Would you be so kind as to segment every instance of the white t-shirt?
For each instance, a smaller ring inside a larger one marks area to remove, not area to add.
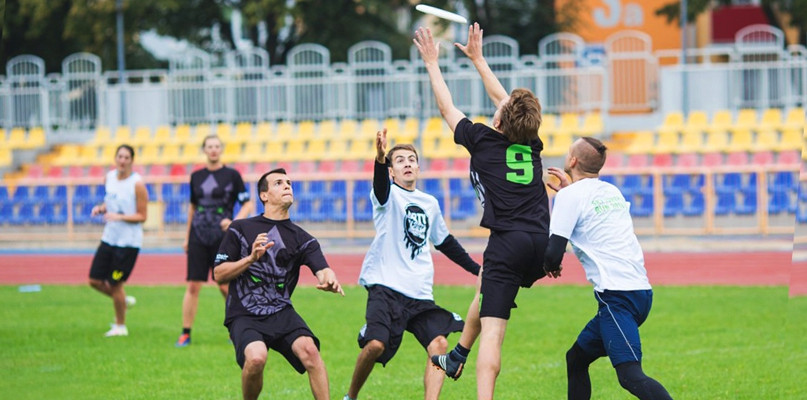
[[[130,176],[123,180],[118,179],[116,170],[107,172],[105,186],[105,196],[104,201],[107,213],[130,214],[136,213],[137,209],[135,189],[135,184],[143,179],[138,173],[133,172]],[[109,221],[105,225],[101,240],[112,246],[121,247],[131,247],[138,248],[142,247],[143,239],[143,230],[142,223],[136,223],[121,221]]]
[[[632,220],[629,212],[630,203],[625,200],[619,189],[612,184],[595,179],[584,179],[574,183],[559,191],[555,198],[550,223],[550,233],[569,239],[576,255],[582,264],[585,271],[587,280],[593,284],[596,291],[613,290],[627,291],[651,289],[644,265],[643,253],[635,234]]]
[[[436,198],[419,190],[409,191],[395,184],[391,184],[389,198],[382,206],[372,191],[370,195],[373,206],[373,217],[376,234],[364,259],[359,278],[359,284],[366,286],[377,284],[388,287],[410,298],[428,300],[433,300],[433,282],[434,268],[428,241],[436,245],[442,244],[449,234]]]

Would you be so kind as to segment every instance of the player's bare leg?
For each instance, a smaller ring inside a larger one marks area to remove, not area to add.
[[[383,353],[385,349],[385,346],[383,342],[376,340],[370,340],[362,349],[358,357],[348,392],[348,397],[355,399],[369,376],[375,365],[376,361]]]
[[[463,329],[458,343],[467,349],[471,349],[479,336],[481,329],[481,324],[479,314],[479,302],[480,292],[478,287],[474,299],[470,305],[466,316],[465,325]]]
[[[329,400],[329,385],[326,367],[316,346],[312,338],[307,336],[303,336],[296,339],[292,344],[292,352],[298,357],[308,373],[310,386],[314,399],[321,400]]]
[[[110,295],[113,301],[115,313],[116,324],[121,325],[125,325],[126,301],[126,297],[125,292],[123,287],[123,283],[119,283],[114,285],[110,285]]]
[[[248,343],[244,351],[245,359],[244,366],[242,370],[242,389],[243,399],[248,400],[257,399],[262,389],[263,383],[263,373],[267,357],[267,348],[264,342],[260,341]]]
[[[431,356],[436,355],[445,354],[447,350],[448,344],[446,338],[443,336],[437,336],[427,347],[428,356],[424,378],[424,400],[437,400],[439,396],[445,377],[445,373],[439,369],[435,368],[431,360]]]
[[[191,328],[194,322],[198,307],[199,293],[204,282],[200,281],[188,281],[186,290],[183,298],[182,311],[182,324],[183,328]]]
[[[503,342],[508,321],[502,318],[490,317],[483,317],[481,320],[481,330],[478,357],[476,369],[477,373],[477,386],[478,400],[492,400],[495,386],[495,382],[501,369],[501,349]]]

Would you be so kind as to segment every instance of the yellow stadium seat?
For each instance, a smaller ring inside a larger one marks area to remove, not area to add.
[[[596,135],[601,133],[604,131],[604,127],[602,115],[598,112],[587,114],[584,118],[583,123],[579,131],[581,135],[590,136]]]
[[[153,143],[161,145],[166,144],[172,141],[171,132],[170,126],[162,125],[158,126],[154,134]]]
[[[264,153],[264,157],[257,161],[261,162],[265,162],[279,160],[283,156],[284,152],[284,141],[277,139],[272,139],[266,143],[266,145]]]
[[[489,126],[491,125],[491,118],[488,117],[484,115],[477,115],[470,118],[470,119],[472,123],[480,123],[485,124]]]
[[[244,144],[244,149],[242,158],[238,161],[253,162],[258,162],[262,160],[264,151],[264,142],[260,141],[253,140],[248,142]]]
[[[33,149],[41,147],[46,144],[46,140],[44,130],[40,127],[37,127],[29,129],[28,136],[26,144],[26,148]]]
[[[7,167],[11,165],[13,161],[13,155],[11,149],[8,147],[0,147],[0,167]]]
[[[143,146],[142,151],[136,158],[138,164],[146,165],[150,165],[154,164],[159,163],[160,159],[160,151],[161,145],[156,143],[148,143]]]
[[[329,120],[324,120],[319,123],[318,130],[318,137],[323,138],[328,140],[337,136],[337,130],[336,126],[337,124],[335,120]]]
[[[277,124],[277,137],[283,140],[286,140],[293,137],[295,133],[295,127],[293,123],[286,121],[282,121]]]
[[[330,140],[328,144],[328,149],[327,153],[323,156],[323,160],[343,160],[348,153],[349,140],[341,138],[335,138]]]
[[[784,124],[784,128],[804,128],[805,124],[805,112],[804,108],[798,107],[790,110],[787,115],[787,118]]]
[[[223,153],[221,155],[222,161],[227,164],[236,162],[241,161],[242,149],[243,143],[233,141],[225,142]]]
[[[684,125],[684,115],[680,112],[669,112],[665,117],[664,121],[661,126],[658,127],[658,132],[679,132],[683,129]]]
[[[751,129],[735,128],[732,131],[730,140],[726,151],[730,152],[753,151],[753,134]]]
[[[441,117],[432,117],[427,120],[424,129],[422,133],[422,137],[425,141],[426,138],[434,138],[439,137],[443,135],[443,130],[448,128],[446,124]]]
[[[727,131],[733,126],[731,113],[727,110],[720,110],[715,113],[711,122],[707,129],[708,132]]]
[[[192,141],[191,126],[184,124],[177,126],[174,134],[173,141],[176,144],[181,145],[185,143],[188,143]]]
[[[340,124],[338,137],[342,139],[351,139],[359,134],[359,130],[358,121],[351,119],[343,119]]]
[[[242,143],[246,143],[252,141],[252,124],[250,123],[242,122],[237,125],[236,128],[235,134],[232,139],[233,142]]]
[[[219,123],[216,128],[216,135],[225,143],[231,142],[233,138],[232,125],[225,123]]]
[[[80,148],[83,147],[75,144],[66,144],[60,146],[57,151],[57,155],[53,163],[58,166],[67,166],[74,165],[79,160]]]
[[[269,141],[273,138],[273,133],[271,124],[267,122],[260,122],[256,127],[255,140],[265,143]]]
[[[787,151],[796,150],[803,146],[802,142],[803,136],[803,129],[797,128],[784,128],[782,135],[781,140],[776,148],[776,151]]]
[[[2,128],[0,128],[0,147],[7,147],[7,143],[6,130]]]
[[[346,159],[351,160],[369,159],[374,156],[375,152],[371,150],[374,146],[374,142],[368,138],[364,137],[365,138],[355,138],[351,140]],[[388,149],[390,148],[388,145]]]
[[[709,133],[706,137],[706,141],[704,145],[701,150],[702,153],[721,152],[727,151],[729,140],[728,131],[716,131]]]
[[[119,126],[116,131],[114,136],[112,142],[117,145],[124,144],[131,144],[132,138],[131,128],[128,126]]]
[[[775,151],[779,147],[780,143],[779,135],[778,131],[771,129],[766,129],[758,132],[756,136],[756,140],[753,146],[753,151]]]
[[[360,137],[365,138],[375,137],[377,132],[381,129],[378,119],[365,119],[360,123],[359,133]]]
[[[185,143],[191,143],[195,145],[201,146],[205,138],[212,134],[210,125],[206,124],[200,124],[195,127],[193,135],[191,141]]]
[[[182,162],[180,160],[180,155],[181,145],[177,143],[163,144],[162,153],[159,160],[156,164],[169,164]]]
[[[566,155],[568,151],[574,140],[573,135],[569,132],[558,131],[551,135],[551,140],[548,146],[542,154],[551,157],[558,157]]]
[[[655,134],[651,131],[638,131],[633,133],[633,139],[624,151],[628,154],[650,154],[654,147]]]
[[[95,160],[91,160],[89,165],[100,165],[105,166],[113,164],[115,159],[119,144],[108,144],[101,147],[100,151],[100,155]]]
[[[326,153],[327,141],[322,138],[313,138],[308,140],[308,143],[305,158],[307,160],[315,161],[319,161],[323,159]]]
[[[81,166],[94,165],[104,165],[112,161],[111,159],[106,159],[104,160],[100,159],[102,151],[105,147],[114,145],[86,145],[82,146],[78,149],[78,153],[75,160],[66,165],[77,165]]]
[[[764,110],[757,128],[759,132],[773,130],[779,131],[782,127],[782,114],[780,109],[774,108]]]
[[[135,131],[134,137],[132,138],[131,143],[133,145],[138,146],[146,144],[152,142],[151,131],[149,127],[143,126],[139,126]]]
[[[752,109],[741,109],[738,113],[736,122],[733,127],[736,129],[744,130],[751,129],[755,129],[758,123],[757,118],[757,114],[756,110]]]
[[[549,137],[544,135],[548,135],[553,133],[558,130],[557,121],[557,116],[553,114],[542,114],[542,121],[541,125],[539,129],[539,134],[543,137]],[[493,127],[492,126],[492,118],[489,126]]]
[[[20,149],[25,147],[26,139],[25,130],[22,128],[12,128],[9,134],[8,140],[5,147],[12,149]]]
[[[561,115],[560,123],[558,127],[558,132],[567,132],[572,134],[576,134],[579,130],[579,118],[577,114],[571,113],[565,113]]]
[[[298,124],[297,131],[295,136],[301,139],[309,139],[315,137],[316,128],[316,124],[312,121],[303,121]]]
[[[664,154],[680,152],[679,141],[680,141],[679,136],[678,129],[673,129],[671,125],[659,131],[657,141],[651,152],[653,154]]]
[[[680,152],[683,153],[692,153],[701,151],[704,144],[703,139],[703,134],[701,130],[694,129],[690,130],[688,129],[681,135]]]
[[[387,130],[387,136],[388,138],[392,137],[396,137],[400,135],[401,131],[401,124],[399,118],[386,118],[383,122],[379,129],[386,128]]]
[[[291,138],[286,143],[285,150],[282,154],[278,155],[278,159],[282,161],[297,161],[303,159],[305,155],[306,143],[305,139],[301,138]]]
[[[180,156],[178,160],[171,160],[165,159],[165,163],[185,163],[183,164],[205,162],[205,157],[201,150],[201,144],[193,143],[184,143],[181,148],[181,152]],[[222,155],[226,153],[226,150]]]
[[[112,141],[110,129],[107,127],[98,127],[92,140],[88,144],[100,145],[104,145]]]
[[[691,111],[688,117],[687,121],[682,130],[684,134],[692,133],[696,133],[701,136],[707,129],[709,125],[707,113],[703,111]]]
[[[420,123],[417,118],[409,117],[403,121],[403,125],[401,134],[404,136],[413,137],[417,137],[420,131]]]
[[[462,147],[454,143],[453,137],[441,136],[443,137],[438,138],[436,145],[436,153],[435,158],[456,158],[463,155],[460,151]]]

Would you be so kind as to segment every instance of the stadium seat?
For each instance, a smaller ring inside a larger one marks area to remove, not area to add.
[[[697,133],[700,137],[706,131],[709,124],[707,114],[703,111],[691,111],[687,118],[687,121],[683,128],[682,133],[684,135],[691,133]]]
[[[264,156],[264,142],[253,140],[244,144],[244,149],[243,154],[239,157],[242,161],[249,162],[255,162],[260,161]]]
[[[252,130],[253,127],[251,123],[241,122],[236,125],[236,129],[235,134],[230,141],[245,144],[253,141],[253,137]]]
[[[788,151],[780,151],[777,156],[777,163],[785,165],[797,165],[800,161],[800,156],[799,151],[795,150]]]
[[[779,132],[774,130],[767,129],[765,130],[758,130],[753,148],[754,151],[776,151],[780,145]]]
[[[351,140],[349,149],[345,157],[347,159],[364,159],[373,154],[374,150],[373,151],[374,142],[369,139],[365,137],[356,137]]]
[[[782,113],[780,109],[776,108],[769,108],[764,111],[760,119],[760,121],[757,125],[757,129],[760,131],[777,131],[781,130],[783,121],[782,120]]]
[[[665,218],[674,217],[680,214],[683,214],[684,204],[684,197],[683,193],[670,193],[665,195],[663,214]]]
[[[176,163],[195,163],[204,161],[205,157],[201,149],[201,140],[197,143],[186,143],[181,146],[181,153],[178,158],[174,159],[168,158],[164,156],[162,158],[164,162],[169,163],[173,162]],[[225,148],[221,158],[226,159],[225,155],[229,149]],[[240,146],[238,146],[239,150],[230,149],[236,154],[240,154]]]
[[[353,203],[354,201],[353,209],[354,219],[361,222],[372,221],[372,203],[370,199],[372,184],[370,181],[363,180],[355,181],[353,195]]]
[[[452,169],[455,171],[469,172],[470,170],[470,158],[468,157],[461,157],[463,158],[458,158],[454,159],[452,166]]]
[[[724,131],[714,131],[707,134],[705,143],[700,149],[701,152],[708,153],[719,152],[723,152],[727,151],[729,141],[729,137],[728,132]]]
[[[13,159],[13,154],[10,148],[0,147],[0,167],[6,167],[12,165]]]
[[[211,128],[209,124],[200,124],[195,126],[193,133],[189,141],[187,141],[182,145],[192,144],[192,145],[201,147],[205,137],[209,136],[212,132]]]
[[[294,137],[301,139],[311,139],[315,137],[316,129],[316,125],[314,121],[307,120],[305,121],[301,121],[297,126],[297,131]]]
[[[649,166],[648,158],[647,154],[641,153],[643,154],[633,154],[628,157],[627,166],[631,168],[641,168]]]
[[[653,154],[672,154],[680,151],[679,142],[680,140],[678,130],[660,130],[658,133],[658,137],[655,145],[649,150]]]
[[[718,110],[714,115],[712,121],[707,128],[707,132],[710,134],[721,132],[727,132],[733,125],[731,113],[727,110]]]
[[[221,157],[222,161],[226,164],[232,163],[242,159],[243,155],[242,149],[243,143],[235,141],[227,141],[224,145],[223,154],[222,152]],[[197,162],[199,157],[193,156],[190,160],[190,162]]]
[[[574,139],[571,133],[567,131],[557,131],[551,135],[551,143],[541,154],[550,157],[561,157],[568,153],[570,147],[574,140]],[[546,136],[545,139],[549,139]]]
[[[602,117],[599,112],[593,112],[585,115],[582,126],[579,130],[579,134],[585,136],[596,136],[604,131],[604,126]]]
[[[359,129],[359,137],[366,139],[371,138],[375,138],[376,134],[381,128],[379,121],[377,119],[369,118],[361,121]]]
[[[735,152],[733,153],[729,153],[726,158],[726,163],[731,166],[743,166],[748,164],[748,154],[744,152]]]
[[[652,151],[654,146],[655,136],[652,131],[638,131],[633,133],[633,139],[625,150],[625,154],[626,153],[630,155],[643,154],[648,154]]]
[[[155,143],[148,143],[143,146],[141,153],[137,155],[136,160],[139,165],[151,165],[160,162],[160,145]]]
[[[116,130],[115,134],[112,140],[112,144],[117,145],[124,144],[128,144],[132,142],[132,137],[131,128],[128,126],[119,126]]]
[[[792,109],[787,113],[787,117],[784,123],[783,129],[796,129],[801,131],[805,129],[805,108],[797,107]]]
[[[692,153],[699,152],[703,151],[704,145],[703,135],[702,131],[698,130],[686,130],[681,136],[679,150],[683,153]]]
[[[193,141],[191,131],[191,127],[186,124],[182,124],[177,126],[175,130],[173,139],[173,143],[180,146],[186,143],[189,143]]]
[[[692,192],[689,196],[689,201],[684,207],[682,211],[684,216],[690,217],[699,216],[703,215],[705,211],[705,198],[702,192]]]
[[[673,155],[670,153],[661,153],[653,156],[652,166],[657,167],[671,167],[673,164]]]
[[[88,176],[96,178],[101,178],[105,176],[107,172],[107,168],[106,166],[98,165],[94,165],[89,168],[88,172]]]
[[[232,125],[228,123],[219,123],[216,127],[215,133],[225,145],[234,141],[233,139],[234,137]]]
[[[175,177],[177,177],[188,176],[187,165],[183,163],[177,163],[172,165],[169,171],[169,175]]]
[[[675,162],[675,166],[680,167],[688,168],[692,167],[696,167],[698,164],[698,159],[697,154],[693,153],[681,153],[677,155]]]
[[[162,145],[170,143],[172,141],[171,128],[165,125],[161,125],[156,128],[152,144],[153,143],[158,145]]]
[[[358,135],[359,131],[358,121],[351,119],[343,119],[339,125],[339,129],[337,137],[343,139],[350,139]]]
[[[757,129],[758,125],[757,112],[753,109],[741,109],[738,113],[737,119],[732,129],[749,130]]]
[[[561,133],[566,133],[571,135],[578,134],[580,129],[579,118],[577,114],[571,113],[563,113],[560,118],[560,122],[556,132]]]
[[[731,133],[731,138],[728,145],[725,149],[725,151],[732,152],[749,152],[754,150],[753,133],[751,129],[747,128],[734,128]]]
[[[760,151],[752,154],[752,163],[756,165],[768,165],[773,164],[774,160],[774,156],[772,152],[768,151]]]
[[[131,140],[130,144],[134,146],[142,146],[153,142],[150,128],[145,126],[139,126],[135,131],[134,135]]]
[[[274,138],[271,124],[267,122],[261,122],[256,125],[255,131],[255,140],[265,143]]]
[[[112,143],[111,130],[107,127],[98,127],[93,138],[87,144],[99,146],[108,144]]]
[[[660,134],[663,133],[675,133],[676,135],[681,132],[684,126],[684,117],[682,113],[677,111],[675,112],[671,112],[666,115],[662,125],[658,126],[657,130]]]
[[[542,114],[542,120],[541,125],[539,129],[539,135],[543,138],[550,134],[557,132],[558,128],[557,116],[553,114]]]
[[[778,145],[774,150],[777,151],[785,151],[796,150],[800,149],[803,145],[802,144],[804,128],[797,128],[787,127],[783,129],[781,139]]]
[[[24,148],[29,149],[34,149],[45,146],[46,142],[45,131],[40,127],[34,127],[29,130],[26,142]]]

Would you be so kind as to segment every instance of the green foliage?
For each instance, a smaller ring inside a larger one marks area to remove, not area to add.
[[[0,380],[0,393],[13,393],[15,399],[67,398],[98,399],[120,398],[137,399],[215,399],[240,397],[240,373],[223,325],[223,300],[212,284],[202,290],[192,346],[179,349],[172,346],[180,332],[180,310],[184,287],[129,287],[127,292],[138,297],[138,303],[128,314],[129,338],[103,338],[112,316],[111,302],[88,287],[44,286],[41,293],[19,293],[15,286],[0,286],[0,317],[5,323],[0,327],[1,369],[9,379]],[[645,372],[662,382],[676,399],[781,399],[804,398],[805,342],[807,298],[787,299],[785,287],[656,287],[653,313],[642,328]],[[568,286],[539,287],[521,291],[505,340],[502,371],[497,386],[497,398],[565,398],[564,354],[578,333],[597,308],[590,287]],[[295,306],[322,341],[322,351],[331,383],[331,398],[340,398],[347,388],[358,352],[356,335],[364,321],[365,289],[349,286],[344,298],[303,286],[294,295]],[[426,355],[409,333],[400,350],[386,368],[377,365],[361,394],[363,399],[421,398]],[[263,398],[309,399],[308,378],[297,374],[278,354],[271,351],[265,374]],[[619,385],[609,362],[603,358],[592,365],[593,399],[631,399]],[[460,381],[445,381],[443,399],[466,399],[475,397],[475,350]],[[474,291],[469,287],[436,287],[435,296],[441,306],[463,314]],[[455,344],[459,335],[451,335],[448,343]]]

